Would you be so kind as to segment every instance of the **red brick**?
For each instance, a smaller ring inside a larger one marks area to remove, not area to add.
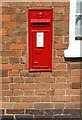
[[[64,51],[62,50],[56,50],[55,52],[55,56],[64,56]]]
[[[51,88],[54,89],[70,89],[71,87],[71,85],[67,83],[66,85],[66,83],[62,83],[58,84],[54,83],[55,84],[51,84]]]
[[[34,81],[36,83],[54,83],[55,82],[55,78],[35,78]]]
[[[13,109],[18,109],[16,108],[20,109],[18,108],[23,109],[24,109],[27,108],[25,109],[32,108],[33,108],[33,103],[29,103],[25,102],[20,103],[16,102],[18,103],[13,103]]]
[[[56,42],[55,47],[56,50],[61,49],[66,49],[68,45],[69,44],[61,44],[63,43],[59,44],[60,43],[57,44]]]
[[[4,14],[9,14],[7,15],[15,14],[16,13],[16,9],[17,8],[13,7],[8,6],[10,7],[7,6],[5,7],[3,7],[2,12]]]
[[[73,76],[67,78],[67,82],[72,83],[76,83],[81,82],[81,77],[79,76],[74,76],[72,77]]]
[[[32,0],[29,1],[31,2],[13,2],[12,1],[11,6],[16,7],[28,7],[33,5],[33,4]]]
[[[57,7],[57,5],[54,9],[54,13],[57,14],[65,14],[65,7]]]
[[[9,96],[4,96],[3,95],[1,103],[2,102],[9,102]]]
[[[2,6],[5,7],[10,7],[11,5],[11,3],[9,2],[2,2]]]
[[[18,76],[18,71],[12,70],[14,71],[9,71],[9,76]]]
[[[4,36],[8,35],[8,33],[6,29],[0,28],[0,36]]]
[[[12,94],[12,90],[3,90],[2,92],[2,96],[11,96]]]
[[[58,70],[54,72],[54,76],[63,76],[61,77],[66,76],[70,76],[71,72],[70,74],[70,71],[64,70],[62,71]]]
[[[12,110],[13,109],[7,109],[6,112],[8,114],[24,114],[24,110],[22,109],[18,110],[20,109],[16,109]]]
[[[67,15],[56,15],[55,13],[53,21],[54,20],[56,20],[59,21],[57,20],[61,21],[65,21],[69,20],[69,16]]]
[[[3,64],[4,63],[5,64],[6,63],[7,65],[9,58],[7,57],[4,57],[0,58],[1,63]]]
[[[70,102],[70,96],[57,95],[55,97],[51,97],[51,101],[54,102]]]
[[[23,64],[14,64],[13,67],[14,70],[19,70],[23,69]]]
[[[15,57],[20,56],[21,56],[22,52],[21,54],[21,51],[17,51],[14,50],[10,51],[2,51],[2,54],[0,54],[4,57],[10,57],[17,56]]]
[[[15,89],[17,89],[18,90],[19,89],[19,84],[15,83],[14,84],[10,84],[10,88],[11,90],[14,90],[15,93]],[[21,91],[19,90],[18,92]],[[17,92],[17,91],[16,92]],[[17,93],[18,94],[18,93]]]
[[[24,83],[25,81],[25,79],[20,77],[16,77],[14,78],[13,79],[13,83]]]
[[[72,76],[80,76],[81,74],[81,70],[77,69],[76,70],[72,70],[71,73]]]
[[[16,23],[14,22],[4,22],[3,25],[3,27],[9,29],[14,28],[12,29],[16,28]]]
[[[1,65],[0,63],[0,69],[7,70],[11,70],[12,68],[12,64],[3,64]]]
[[[56,89],[55,91],[55,95],[65,95],[65,90],[60,89]]]
[[[26,49],[26,44],[11,44],[10,47],[11,50],[22,50]]]
[[[18,44],[19,43],[26,43],[26,37],[24,36],[17,36],[16,40]],[[20,24],[21,26],[21,23]]]
[[[27,16],[24,14],[20,15],[22,14],[15,14],[11,16],[11,21],[22,22],[26,22],[27,20]]]
[[[59,109],[63,109],[64,107],[64,103],[54,103],[54,108]]]
[[[50,102],[50,96],[41,96],[41,102]]]
[[[32,96],[36,93],[35,92],[34,90],[24,90],[24,96]]]
[[[30,83],[31,84],[27,83],[24,83],[26,84],[21,84],[19,85],[19,89],[36,89],[40,88],[40,84],[36,84]]]
[[[76,103],[78,102],[74,103],[73,102],[69,103],[66,103],[65,106],[66,109],[72,108],[70,109],[74,108],[72,109],[80,108],[80,102]]]
[[[40,84],[39,88],[42,89],[50,89],[50,84],[48,83],[49,84],[45,83],[44,84]]]
[[[10,102],[20,102],[20,97],[18,96],[11,96],[10,98]]]
[[[62,70],[66,69],[67,64],[59,64],[55,66],[54,69],[57,70]]]
[[[10,88],[9,84],[2,84],[2,89],[4,90],[8,90]],[[1,83],[0,85],[1,87]]]
[[[70,90],[66,90],[66,95],[80,95],[81,92],[79,88],[78,90],[76,89],[68,89]]]
[[[13,95],[16,96],[23,96],[23,91],[21,90],[13,90]],[[17,87],[14,88],[17,89]]]
[[[5,84],[8,83],[12,83],[12,78],[0,78],[0,81]]]
[[[57,77],[56,79],[56,83],[67,83],[67,78],[65,77]]]
[[[2,16],[2,20],[3,22],[6,21],[6,22],[10,21],[10,15],[2,15],[1,17],[0,15],[0,19]]]
[[[35,90],[35,95],[42,95],[40,96],[45,95],[51,96],[54,95],[54,89],[49,89],[51,90],[45,89],[46,90],[42,89],[40,90]]]
[[[53,103],[34,103],[34,108],[40,109],[53,108]]]
[[[55,57],[54,59],[54,63],[64,63],[65,62],[64,57]]]
[[[7,109],[11,109],[12,107],[12,103],[8,102],[5,102],[1,104],[0,107],[0,108]]]
[[[80,102],[81,98],[80,96],[71,96],[71,101],[74,102],[72,101],[76,102]]]
[[[33,96],[28,96],[30,97],[20,97],[20,102],[25,102],[29,103],[36,102],[40,102],[40,97],[38,96],[39,97],[35,96],[37,97]]]

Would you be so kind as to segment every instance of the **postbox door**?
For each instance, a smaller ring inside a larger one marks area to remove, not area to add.
[[[50,8],[46,9],[40,8],[38,9],[29,9],[28,14],[28,25],[29,41],[29,71],[51,71],[52,69],[52,10],[51,8],[49,9]]]
[[[48,69],[49,65],[49,40],[48,42],[49,38],[49,34],[48,36],[49,33],[50,32],[45,30],[43,33],[43,31],[39,31],[35,32],[37,31],[32,31],[32,41],[33,39],[32,44],[33,48],[32,46],[32,53],[33,51],[32,56],[33,56],[32,63],[32,68],[34,69],[38,68],[39,69]]]

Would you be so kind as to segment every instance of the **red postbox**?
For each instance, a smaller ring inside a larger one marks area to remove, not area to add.
[[[29,43],[29,71],[51,71],[52,69],[52,10],[51,8],[45,9],[40,8],[38,9],[29,9],[28,12],[28,27]]]

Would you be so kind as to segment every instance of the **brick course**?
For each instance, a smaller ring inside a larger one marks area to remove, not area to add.
[[[50,112],[50,109],[54,109],[56,110],[58,109],[62,111],[72,109],[76,110],[74,114],[78,116],[76,113],[79,112],[80,106],[80,91],[81,87],[80,83],[81,75],[81,60],[79,59],[65,59],[64,56],[64,49],[68,48],[69,30],[69,2],[37,2],[19,2],[21,3],[15,2],[5,2],[3,3],[2,4],[2,31],[0,28],[0,37],[2,34],[2,49],[1,53],[2,59],[2,65],[0,64],[0,71],[2,66],[2,81],[1,83],[0,81],[2,88],[2,112],[4,114],[29,114],[28,109],[36,109],[38,112],[34,113],[35,112],[34,110],[32,114],[38,114],[40,111],[39,115],[41,113],[40,108],[42,111],[43,109],[42,114],[47,113],[45,112],[47,111],[43,112],[47,108]],[[28,69],[28,41],[28,28],[27,30],[28,24],[28,18],[27,20],[28,15],[27,12],[29,7],[31,8],[36,7],[40,7],[42,8],[47,7],[53,8],[53,51],[52,72],[29,72]],[[57,112],[58,114],[62,114],[64,112]],[[71,114],[69,110],[67,114]],[[51,110],[53,116],[54,113]],[[0,17],[1,19],[1,14]]]

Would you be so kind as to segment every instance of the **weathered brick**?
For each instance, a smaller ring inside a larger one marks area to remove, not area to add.
[[[16,40],[18,44],[19,43],[26,43],[26,37],[24,36],[17,36]],[[20,25],[21,25],[21,24],[20,23]]]
[[[16,8],[14,7],[10,7],[4,6],[6,7],[2,7],[2,14],[9,14],[9,15],[17,13],[16,12]]]
[[[3,57],[10,57],[17,56],[15,57],[20,56],[21,56],[21,51],[17,51],[13,50],[14,51],[2,51],[1,54]]]
[[[22,15],[20,14],[15,14],[11,16],[11,21],[22,22],[26,22],[27,20],[27,16],[23,14]]]
[[[70,96],[58,95],[54,96],[56,97],[51,97],[51,101],[54,102],[70,102]]]
[[[4,77],[8,77],[8,71],[6,70],[2,70],[2,72],[0,70],[0,73],[1,73],[3,74],[0,74],[1,76]]]
[[[12,78],[8,78],[4,77],[5,78],[1,78],[0,81],[5,84],[8,83],[12,83]]]
[[[34,108],[42,109],[49,108],[53,108],[53,104],[51,103],[34,103]]]
[[[9,2],[2,2],[2,7],[10,7],[11,5],[11,3]]]
[[[61,70],[57,70],[54,72],[54,76],[70,76],[71,74],[71,72],[67,70],[63,70],[59,71]]]
[[[68,64],[59,64],[55,66],[54,69],[57,70],[65,70],[67,65]]]
[[[64,56],[64,51],[62,50],[56,50],[55,52],[55,56]]]
[[[78,90],[76,89],[68,89],[70,90],[66,90],[66,95],[80,95],[81,92],[79,88]]]
[[[13,66],[13,70],[18,70],[23,69],[23,64],[14,64]]]
[[[70,89],[71,87],[71,85],[69,84],[63,83],[57,84],[53,83],[55,84],[51,84],[51,88],[54,89]]]
[[[75,108],[73,109],[80,108],[80,102],[76,103],[78,102],[74,103],[73,102],[65,104],[65,108],[67,109],[71,108],[71,109]]]
[[[54,9],[54,14],[65,14],[65,7],[57,7],[57,5]]]
[[[81,89],[81,83],[72,83],[72,89]]]
[[[67,78],[67,82],[74,83],[82,82],[81,81],[81,77],[79,76],[74,76],[72,77],[73,76]]]
[[[2,96],[12,96],[12,90],[3,90],[2,92]],[[2,89],[4,89],[3,87]]]
[[[60,21],[65,21],[69,20],[69,16],[67,15],[57,15],[55,14],[53,18],[53,20]]]
[[[12,1],[11,6],[16,7],[28,7],[33,5],[33,1],[31,0],[29,1],[31,2],[13,2]]]
[[[7,109],[6,112],[8,114],[24,114],[24,109],[19,109],[21,110],[17,109],[11,110],[13,109]]]
[[[77,96],[71,96],[71,101],[74,102],[72,101],[76,102],[80,102],[81,99],[80,96],[76,95]]]
[[[3,64],[7,64],[9,59],[8,57],[4,57],[0,58],[1,59],[0,62]]]
[[[60,89],[56,89],[55,91],[55,95],[65,95],[65,90]]]
[[[59,109],[65,108],[64,107],[64,103],[54,103],[54,108]]]
[[[9,102],[6,102],[2,103],[2,108],[0,105],[0,108],[7,109],[11,109],[12,108],[12,104]]]
[[[18,108],[23,109],[24,109],[27,108],[25,109],[29,108],[33,108],[33,103],[29,103],[25,102],[20,103],[16,102],[18,103],[13,103],[13,109],[18,109],[16,108],[20,109]]]
[[[3,94],[2,101],[3,102],[9,102],[9,96],[4,96]]]

